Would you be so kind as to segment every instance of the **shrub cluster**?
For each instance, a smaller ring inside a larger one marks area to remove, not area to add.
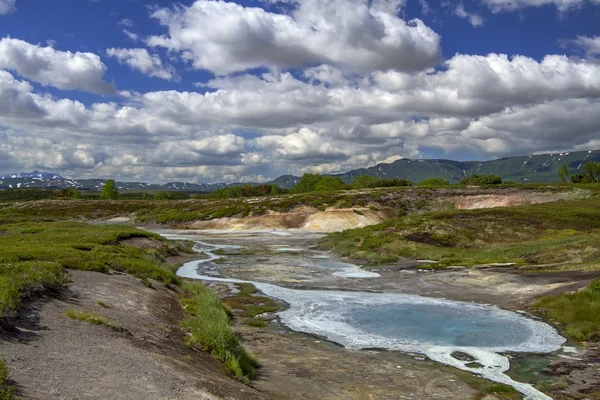
[[[492,185],[498,185],[503,183],[501,177],[497,175],[480,175],[474,174],[463,178],[460,182],[461,185],[469,186]]]
[[[355,178],[352,182],[351,186],[355,189],[377,188],[382,187],[393,187],[408,186],[412,186],[412,182],[408,180],[399,178],[388,179],[384,179],[374,176],[366,175],[362,175]]]
[[[287,190],[273,184],[251,185],[249,185],[224,187],[225,188],[218,189],[204,196],[198,196],[214,199],[227,199],[232,198],[255,197],[260,197],[287,193]]]
[[[600,162],[589,162],[584,164],[579,174],[575,174],[570,177],[570,181],[573,183],[600,183]]]

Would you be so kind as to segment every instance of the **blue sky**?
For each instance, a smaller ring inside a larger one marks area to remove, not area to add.
[[[286,173],[336,172],[406,157],[424,158],[485,159],[516,154],[600,148],[600,120],[596,111],[600,105],[600,0],[473,0],[440,2],[417,0],[307,0],[224,2],[207,1],[77,0],[0,0],[0,173],[38,168],[76,177],[110,177],[156,181],[261,181]]]

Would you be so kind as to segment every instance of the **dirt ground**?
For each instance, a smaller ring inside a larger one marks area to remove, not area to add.
[[[279,329],[269,329],[265,330],[249,327],[238,327],[248,348],[257,354],[263,365],[256,381],[252,382],[253,387],[277,399],[324,399],[449,399],[464,400],[481,398],[481,393],[462,382],[452,369],[441,367],[438,363],[418,361],[410,356],[395,352],[377,351],[351,351],[311,336]]]
[[[210,355],[192,351],[184,343],[184,333],[178,328],[183,316],[176,293],[157,283],[154,289],[146,287],[140,280],[127,275],[109,275],[92,272],[70,271],[72,282],[68,290],[58,298],[43,299],[27,304],[15,322],[16,329],[10,332],[3,332],[0,337],[0,353],[5,353],[10,373],[10,379],[14,381],[18,396],[29,399],[267,399],[268,397],[226,376],[221,367]],[[62,316],[67,309],[85,310],[104,316],[116,322],[122,329],[116,330],[103,326],[91,325]],[[104,302],[107,307],[99,306],[98,301]]]

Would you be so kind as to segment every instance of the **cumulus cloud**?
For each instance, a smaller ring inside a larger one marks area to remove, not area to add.
[[[4,15],[9,14],[15,11],[16,9],[16,0],[0,0],[0,15]]]
[[[497,54],[479,56],[458,54],[446,61],[443,68],[413,73],[398,71],[377,71],[366,74],[349,75],[332,65],[319,65],[297,72],[268,72],[259,76],[246,74],[216,78],[202,85],[205,93],[170,90],[130,94],[120,102],[101,102],[90,105],[37,92],[32,85],[6,71],[0,71],[0,153],[12,154],[14,169],[47,168],[78,177],[111,176],[116,178],[156,181],[239,181],[262,180],[285,173],[334,172],[392,161],[400,157],[420,157],[424,145],[446,151],[467,150],[484,156],[498,156],[558,149],[585,149],[597,145],[600,129],[600,64],[551,54],[540,61],[528,57]]]
[[[582,7],[587,4],[598,5],[600,4],[600,0],[482,0],[493,12],[498,13],[498,12],[513,11],[524,8],[551,5],[555,6],[559,12],[563,12]]]
[[[164,64],[157,54],[150,54],[145,48],[132,48],[128,49],[120,48],[109,48],[106,52],[107,56],[114,57],[122,64],[126,64],[133,69],[141,72],[144,74],[149,76],[171,81],[173,80],[177,81],[179,78],[173,66],[168,64]]]
[[[269,12],[261,8],[244,7],[234,3],[198,0],[188,7],[161,8],[154,11],[152,16],[168,29],[168,34],[150,37],[147,41],[150,46],[160,46],[179,53],[184,60],[191,62],[194,68],[209,70],[220,76],[257,67],[280,68],[300,68],[316,64],[334,64],[345,70],[362,72],[391,69],[405,71],[415,71],[436,64],[441,58],[440,37],[418,19],[407,22],[395,15],[401,2],[389,0],[368,1],[364,0],[334,0],[326,2],[315,0],[304,0],[296,4],[290,14],[281,14]]]
[[[472,26],[476,27],[483,26],[485,20],[479,15],[474,13],[468,12],[465,9],[464,4],[459,3],[454,10],[454,14],[460,18],[466,19]]]
[[[0,69],[11,70],[28,79],[46,86],[52,86],[62,90],[81,90],[99,94],[112,94],[116,93],[115,87],[102,79],[107,69],[98,56],[92,53],[83,52],[58,51],[49,46],[44,47],[13,38],[2,38],[0,42]]]

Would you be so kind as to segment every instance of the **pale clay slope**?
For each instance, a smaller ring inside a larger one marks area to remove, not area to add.
[[[302,206],[285,213],[270,211],[263,215],[240,218],[220,218],[207,221],[194,221],[184,225],[188,228],[204,230],[226,230],[243,231],[281,229],[298,229],[319,232],[336,232],[378,224],[391,216],[389,212],[382,210],[375,211],[370,208],[328,208],[324,211],[320,211],[312,207]],[[561,195],[550,193],[530,193],[520,194],[455,196],[450,200],[456,209],[477,209],[523,205],[549,202],[561,199]]]

